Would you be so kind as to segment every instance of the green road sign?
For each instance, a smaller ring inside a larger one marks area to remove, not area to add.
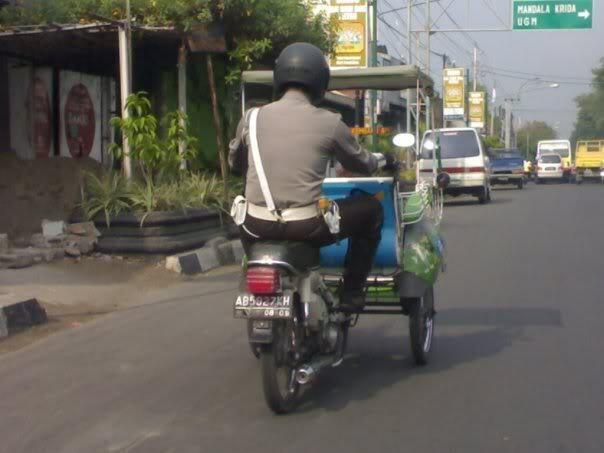
[[[592,29],[593,7],[593,0],[513,0],[513,30],[520,30],[577,29]]]

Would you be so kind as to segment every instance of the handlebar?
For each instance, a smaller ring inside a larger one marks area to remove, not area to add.
[[[387,161],[386,156],[382,153],[371,153],[376,157],[378,164],[378,170],[383,168],[387,165]]]

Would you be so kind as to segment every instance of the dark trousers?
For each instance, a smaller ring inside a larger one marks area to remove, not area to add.
[[[330,245],[340,239],[350,238],[345,261],[344,281],[343,292],[357,292],[363,289],[368,275],[371,270],[375,253],[380,241],[383,221],[383,211],[380,203],[373,195],[361,194],[336,201],[341,215],[340,226],[340,233],[336,236],[331,234],[322,216],[306,220],[282,223],[257,219],[248,215],[241,230],[243,242],[251,242],[261,240],[287,240],[308,242],[319,247]]]

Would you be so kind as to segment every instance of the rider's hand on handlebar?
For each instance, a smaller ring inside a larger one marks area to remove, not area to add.
[[[400,163],[396,158],[396,155],[393,153],[386,153],[384,156],[386,160],[386,163],[384,167],[385,170],[393,171],[398,170]]]

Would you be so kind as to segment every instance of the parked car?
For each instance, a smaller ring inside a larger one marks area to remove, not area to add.
[[[491,185],[515,185],[519,189],[524,188],[524,160],[518,149],[489,149],[490,167],[490,179]]]
[[[564,173],[562,159],[559,154],[552,153],[542,154],[537,162],[537,166],[536,183],[539,184],[549,180],[558,181],[562,181],[564,177]]]
[[[451,196],[470,195],[477,197],[481,204],[487,204],[491,199],[491,188],[489,174],[489,160],[480,137],[474,128],[446,128],[437,130],[429,130],[424,134],[420,151],[420,159],[419,163],[420,177],[431,180],[434,164],[434,148],[437,143],[440,147],[443,171],[450,175],[450,183],[445,190],[446,194]]]
[[[570,140],[543,140],[538,142],[537,149],[536,159],[539,160],[543,154],[558,154],[561,158],[562,165],[561,165],[566,181],[570,182],[574,177],[573,158]]]

